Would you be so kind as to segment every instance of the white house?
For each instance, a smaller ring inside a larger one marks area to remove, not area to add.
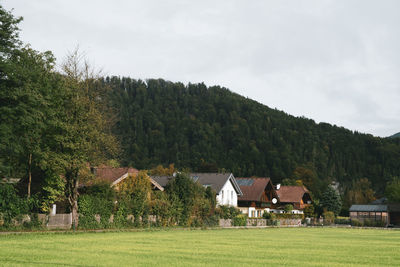
[[[190,173],[189,176],[194,181],[199,183],[205,187],[211,187],[216,193],[216,197],[217,205],[228,205],[232,206],[237,207],[238,203],[238,196],[242,196],[242,191],[237,183],[235,178],[232,173]],[[169,180],[173,179],[175,177],[163,176],[152,176],[150,177],[162,187],[166,186]]]
[[[242,191],[237,183],[235,178],[232,173],[191,173],[190,176],[193,180],[198,182],[205,187],[211,187],[216,193],[217,205],[227,205],[237,207],[238,203],[238,196],[242,196]]]

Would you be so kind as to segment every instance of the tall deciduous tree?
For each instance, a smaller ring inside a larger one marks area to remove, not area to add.
[[[14,18],[12,14],[6,11],[0,6],[0,113],[0,176],[24,176],[28,178],[27,194],[29,198],[31,194],[32,168],[44,169],[43,159],[45,157],[47,143],[45,135],[51,112],[52,95],[57,86],[57,80],[54,71],[54,65],[55,59],[50,51],[41,53],[32,49],[28,46],[22,46],[22,42],[18,38],[18,24],[23,18]]]
[[[72,214],[74,227],[78,224],[78,189],[80,176],[80,172],[85,169],[87,163],[94,165],[104,162],[107,157],[115,154],[118,146],[115,139],[110,133],[107,120],[104,114],[101,113],[102,97],[98,91],[99,82],[98,78],[93,70],[80,54],[77,48],[69,54],[62,66],[63,74],[62,78],[63,82],[62,88],[59,92],[59,96],[56,104],[59,108],[57,115],[57,120],[53,127],[52,133],[54,138],[53,151],[54,152],[52,160],[61,169],[64,174],[66,182],[66,196],[69,202]]]

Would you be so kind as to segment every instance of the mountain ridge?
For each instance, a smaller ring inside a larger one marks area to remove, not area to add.
[[[286,178],[302,180],[317,195],[333,181],[339,182],[344,190],[357,180],[365,177],[370,180],[375,191],[382,193],[388,180],[400,172],[400,139],[386,139],[350,130],[323,122],[317,123],[313,120],[288,114],[245,97],[219,86],[207,86],[203,84],[189,84],[175,83],[159,79],[151,79],[144,81],[128,78],[108,77],[103,81],[112,88],[109,98],[117,114],[115,132],[121,142],[123,149],[121,163],[141,168],[150,168],[156,165],[175,163],[178,168],[189,168],[195,171],[203,171],[230,170],[237,176],[268,176],[279,182]]]

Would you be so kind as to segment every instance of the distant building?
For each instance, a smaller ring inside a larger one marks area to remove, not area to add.
[[[238,203],[238,197],[242,195],[242,192],[235,178],[232,173],[190,173],[189,175],[192,180],[200,184],[205,187],[211,187],[216,193],[216,197],[217,205],[227,205],[237,207]],[[174,176],[150,176],[156,182],[163,188],[164,188],[171,179],[174,179]]]
[[[373,221],[382,221],[386,227],[390,224],[400,226],[400,203],[389,203],[387,198],[382,198],[369,203],[371,204],[357,205],[352,205],[349,210],[351,220],[352,219],[356,219],[362,222],[366,220]]]
[[[246,214],[250,217],[262,217],[264,212],[269,212],[277,208],[278,202],[278,196],[270,179],[271,178],[237,178],[237,182],[239,185],[243,195],[238,197],[238,206],[242,213]]]
[[[124,181],[127,177],[136,175],[140,172],[137,169],[129,167],[121,167],[117,168],[109,167],[92,167],[91,170],[92,173],[95,177],[95,179],[90,181],[85,184],[85,186],[89,186],[95,182],[104,181],[110,183],[110,186],[116,188],[114,189],[119,190],[119,187],[122,181]],[[150,178],[153,189],[157,189],[162,191],[165,189],[156,182]]]
[[[303,209],[307,206],[311,204],[312,204],[312,199],[309,191],[303,186],[280,186],[279,188],[277,187],[276,191],[278,195],[280,204],[280,208],[283,209],[284,207],[285,206],[289,204],[293,206],[293,210],[292,213],[303,213]]]

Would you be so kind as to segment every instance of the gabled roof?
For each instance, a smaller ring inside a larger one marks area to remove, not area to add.
[[[162,187],[165,188],[165,187],[168,183],[168,182],[175,177],[172,176],[150,176],[152,180],[153,179],[156,182]]]
[[[105,181],[110,182],[111,186],[113,186],[119,183],[125,179],[130,175],[136,175],[140,172],[137,169],[128,167],[120,168],[104,167],[94,168],[94,173],[97,181]],[[153,185],[154,186],[163,192],[164,188],[156,181],[154,181],[150,176],[150,180]]]
[[[218,194],[226,183],[230,181],[235,189],[238,195],[242,195],[242,191],[237,183],[235,178],[232,173],[189,173],[189,177],[193,179],[193,181],[197,182],[204,186],[210,187]],[[157,182],[160,186],[165,187],[170,180],[175,178],[172,176],[151,176],[152,179]]]
[[[217,194],[219,194],[225,184],[229,181],[231,182],[236,192],[239,196],[243,195],[242,191],[237,183],[235,178],[232,173],[190,173],[190,177],[196,182],[198,182],[202,185],[211,187]]]
[[[243,195],[238,198],[238,200],[243,201],[260,201],[260,199],[264,191],[267,186],[271,182],[270,178],[236,178],[238,184],[239,184],[240,188],[243,193]]]
[[[279,200],[282,203],[300,203],[305,193],[309,194],[309,192],[305,187],[301,186],[280,186],[280,188],[275,192],[278,194]]]
[[[386,205],[375,205],[368,204],[364,205],[352,205],[349,210],[351,212],[357,212],[355,211],[362,212],[384,212],[388,211],[388,206]]]
[[[94,174],[96,178],[96,180],[106,181],[111,183],[111,185],[115,185],[121,181],[129,175],[134,175],[138,174],[139,171],[137,169],[128,167],[119,168],[105,167],[101,167],[97,168],[94,168]]]

